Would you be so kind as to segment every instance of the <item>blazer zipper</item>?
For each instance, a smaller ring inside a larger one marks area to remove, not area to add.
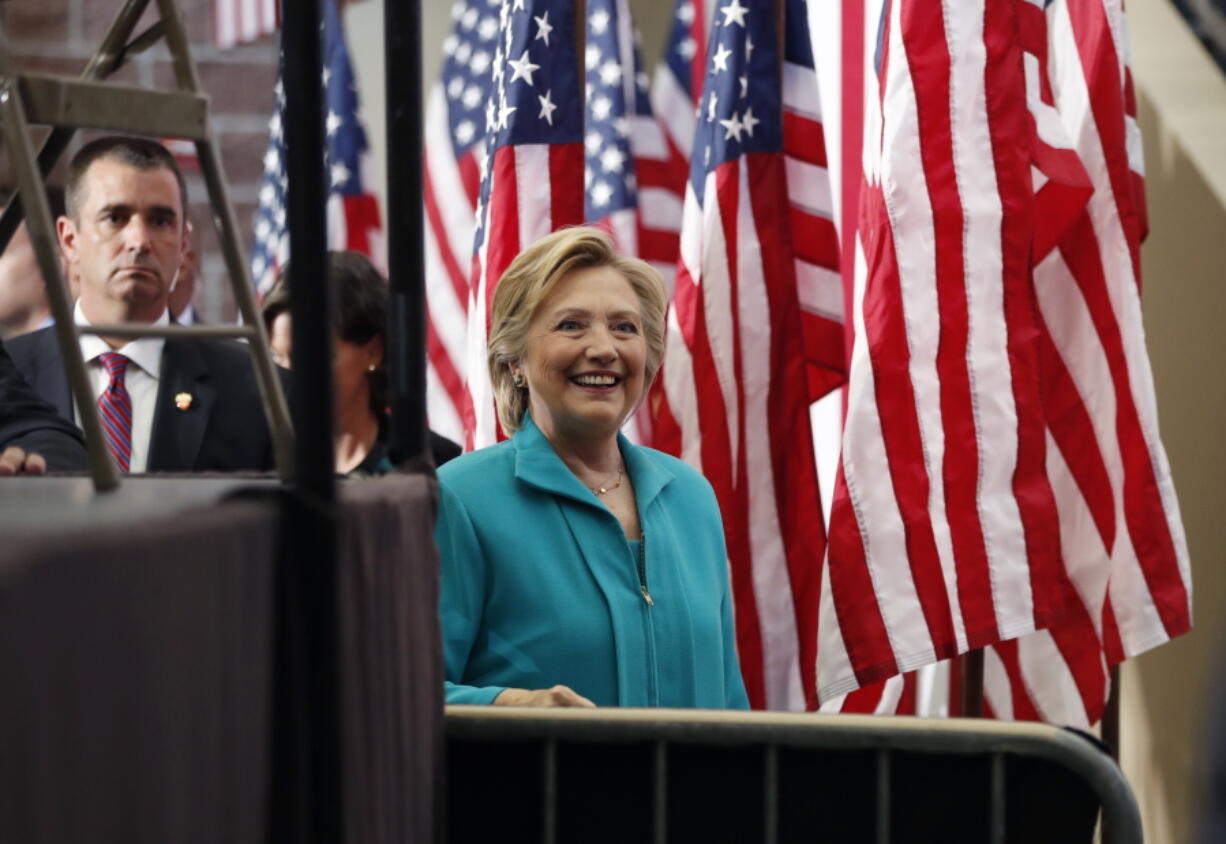
[[[645,555],[645,548],[646,542],[645,533],[642,533],[640,540],[637,567],[640,584],[640,590],[645,602],[649,607],[654,606],[654,601],[649,591],[647,583]]]

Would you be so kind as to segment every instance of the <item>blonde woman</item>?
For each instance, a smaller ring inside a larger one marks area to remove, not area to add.
[[[646,263],[617,255],[608,236],[596,228],[572,228],[549,235],[523,252],[502,276],[493,300],[488,358],[500,423],[511,439],[456,459],[439,470],[440,508],[436,534],[442,561],[441,599],[447,702],[550,706],[599,705],[742,708],[748,705],[736,655],[724,539],[715,495],[702,475],[678,459],[629,443],[618,430],[639,405],[663,360],[666,289],[658,274]]]

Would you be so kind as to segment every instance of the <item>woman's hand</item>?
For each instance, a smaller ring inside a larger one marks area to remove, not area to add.
[[[594,703],[565,685],[557,685],[548,689],[532,690],[509,688],[502,691],[493,701],[494,705],[537,707],[595,707]]]

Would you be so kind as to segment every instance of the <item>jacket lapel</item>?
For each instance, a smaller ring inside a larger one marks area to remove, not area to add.
[[[593,495],[559,458],[548,440],[532,421],[530,415],[525,414],[523,426],[512,439],[516,452],[515,472],[518,479],[548,492],[571,499],[587,506],[601,506]]]
[[[627,472],[632,478],[640,520],[644,521],[653,501],[660,493],[675,477],[671,472],[659,465],[657,461],[652,459],[650,450],[644,449],[634,445],[623,435],[619,434],[619,446],[625,462]]]
[[[206,429],[217,398],[216,390],[209,382],[209,367],[195,343],[172,340],[166,340],[163,349],[161,370],[152,431],[148,467],[149,471],[192,471],[196,465]]]
[[[28,379],[33,387],[43,398],[54,406],[61,416],[69,420],[74,420],[74,406],[65,369],[65,362],[58,343],[54,328],[43,329],[38,339],[39,348],[33,360],[36,364],[41,363]]]

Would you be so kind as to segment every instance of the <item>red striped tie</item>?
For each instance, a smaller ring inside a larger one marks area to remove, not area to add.
[[[118,352],[104,352],[98,358],[107,371],[110,378],[109,384],[98,400],[98,408],[107,445],[120,471],[126,472],[129,468],[131,452],[132,402],[125,384],[125,373],[130,360]]]

